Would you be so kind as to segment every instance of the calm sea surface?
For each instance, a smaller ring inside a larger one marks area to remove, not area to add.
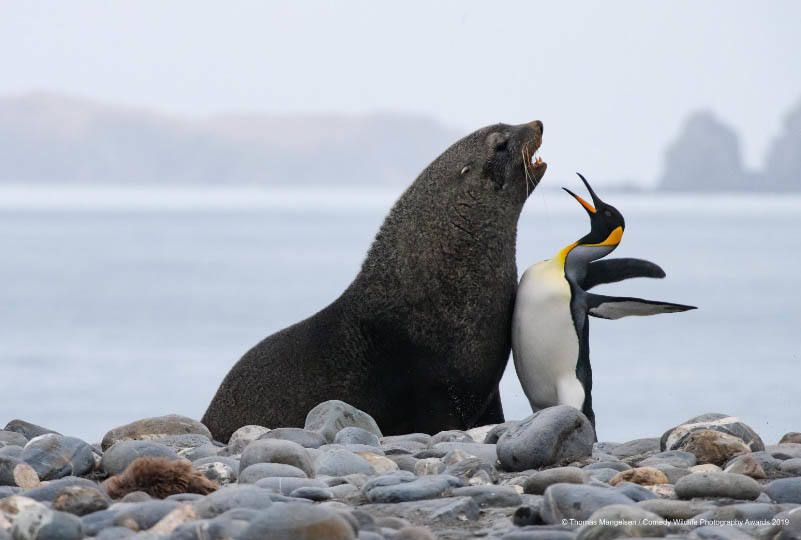
[[[226,371],[251,346],[270,333],[311,314],[337,297],[353,278],[384,215],[400,191],[309,190],[125,190],[0,188],[0,425],[19,417],[94,442],[109,428],[142,417],[175,412],[199,419]],[[801,197],[613,195],[601,194],[627,218],[624,240],[614,255],[644,257],[662,265],[669,276],[664,280],[631,280],[598,291],[698,305],[697,312],[610,321],[591,319],[591,354],[595,388],[593,394],[600,439],[619,441],[655,435],[693,415],[720,411],[741,417],[772,444],[783,432],[801,430]],[[550,256],[585,233],[589,227],[585,212],[564,193],[537,191],[528,202],[519,225],[518,270]],[[521,418],[530,412],[510,362],[501,387],[507,418]]]

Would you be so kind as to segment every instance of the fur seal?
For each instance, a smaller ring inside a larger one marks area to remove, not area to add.
[[[484,127],[459,140],[428,165],[394,205],[377,234],[358,275],[341,296],[318,313],[264,339],[243,356],[225,377],[202,420],[217,441],[225,441],[240,426],[251,424],[273,427],[303,426],[307,412],[323,400],[340,399],[372,415],[385,435],[415,432],[433,433],[448,429],[465,429],[504,420],[497,388],[512,348],[510,329],[517,283],[515,248],[518,217],[528,196],[540,181],[548,166],[536,155],[542,141],[543,123],[536,121],[519,125],[498,124]]]

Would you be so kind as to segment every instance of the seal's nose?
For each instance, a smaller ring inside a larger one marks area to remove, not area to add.
[[[543,124],[540,120],[536,120],[529,123],[528,122],[528,126],[532,127],[534,129],[539,131],[539,132],[541,136],[544,132],[544,128]]]

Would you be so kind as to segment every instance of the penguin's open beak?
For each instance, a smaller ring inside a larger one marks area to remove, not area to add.
[[[563,187],[562,189],[575,198],[585,209],[591,215],[597,212],[596,208],[589,203],[585,200],[567,188]]]

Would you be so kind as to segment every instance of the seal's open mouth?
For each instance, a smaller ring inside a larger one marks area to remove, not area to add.
[[[541,136],[524,144],[522,149],[523,161],[527,192],[527,196],[536,188],[543,176],[547,167],[547,163],[543,161],[539,154],[539,150],[542,140]]]

